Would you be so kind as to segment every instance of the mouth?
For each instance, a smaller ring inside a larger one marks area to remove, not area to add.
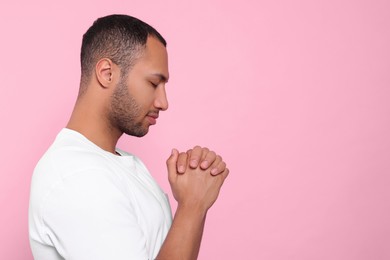
[[[147,114],[147,118],[150,124],[152,125],[156,124],[157,120],[159,116],[158,113],[152,112]]]

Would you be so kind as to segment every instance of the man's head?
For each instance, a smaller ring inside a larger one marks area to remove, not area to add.
[[[79,95],[74,114],[71,126],[74,122],[94,131],[98,129],[104,129],[117,136],[123,133],[139,137],[144,135],[148,132],[149,126],[155,124],[160,111],[168,109],[168,103],[165,90],[165,85],[169,78],[168,65],[168,59],[165,40],[155,29],[143,22],[133,17],[122,15],[112,15],[97,19],[84,35],[81,52],[81,63],[82,71]]]
[[[103,58],[108,58],[121,68],[122,78],[126,77],[128,71],[134,64],[146,45],[147,40],[149,36],[154,37],[166,47],[166,42],[162,36],[151,26],[136,18],[125,15],[110,15],[97,19],[84,35],[81,50],[81,72],[80,95],[83,94],[92,76],[97,62]]]

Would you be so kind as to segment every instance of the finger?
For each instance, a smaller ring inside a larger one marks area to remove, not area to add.
[[[222,185],[223,183],[228,176],[230,172],[228,168],[225,168],[223,172],[217,176],[221,176],[222,178]]]
[[[230,172],[228,168],[226,168],[223,173],[218,176],[222,176],[222,181],[221,185],[223,185],[224,182],[228,176]]]
[[[224,172],[226,168],[226,163],[222,161],[223,162],[220,162],[218,166],[212,169],[211,172],[212,175],[216,175],[220,174]]]
[[[203,152],[201,147],[200,146],[196,146],[192,149],[189,161],[190,163],[190,167],[193,168],[197,168]]]
[[[227,168],[226,168],[223,175],[224,177],[224,179],[226,179],[230,173],[230,170]]]
[[[216,180],[219,184],[219,188],[221,188],[223,185],[225,181],[229,174],[229,169],[227,168],[225,168],[223,172],[220,174],[216,176],[212,176],[212,178],[216,178]]]
[[[208,151],[207,153],[202,160],[201,164],[200,165],[203,170],[209,169],[208,168],[209,166],[213,164],[217,157],[216,153],[213,151]]]
[[[210,151],[207,147],[203,147],[202,150],[201,160],[200,161],[204,160],[205,159],[207,155]]]
[[[187,153],[186,153],[183,152],[178,155],[177,164],[177,172],[182,174],[184,173],[187,166],[187,157],[188,157]]]
[[[172,182],[175,178],[177,174],[176,173],[176,168],[178,156],[179,154],[177,150],[173,148],[170,157],[167,159],[166,164],[167,164],[168,176],[169,181]]]
[[[210,171],[211,175],[217,175],[221,173],[225,170],[226,166],[226,163],[223,161],[221,156],[217,155],[217,156],[214,162],[210,167]]]

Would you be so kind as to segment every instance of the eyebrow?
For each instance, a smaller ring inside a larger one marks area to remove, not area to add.
[[[164,81],[166,84],[168,82],[168,78],[164,75],[160,73],[155,73],[151,75],[156,76],[160,78],[160,80]]]

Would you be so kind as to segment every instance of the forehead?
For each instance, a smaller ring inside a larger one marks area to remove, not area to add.
[[[147,40],[145,48],[140,56],[136,62],[132,70],[135,70],[139,72],[154,74],[160,74],[167,78],[169,77],[168,66],[168,56],[167,51],[164,45],[158,40],[154,37],[149,36]]]

